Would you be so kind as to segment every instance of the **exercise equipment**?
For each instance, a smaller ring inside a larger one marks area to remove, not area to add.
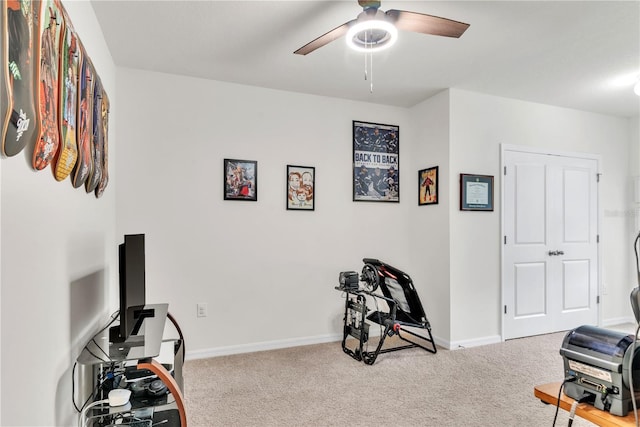
[[[344,277],[353,277],[353,272],[342,272],[339,276],[340,286],[334,288],[346,294],[342,348],[344,352],[356,360],[372,365],[380,354],[418,347],[435,354],[437,350],[431,331],[431,327],[410,276],[395,267],[373,258],[363,258],[364,266],[360,275],[358,288],[352,285],[345,286]],[[372,324],[378,324],[382,330],[375,350],[368,352],[369,329]],[[385,339],[395,335],[404,342],[400,345],[384,348]],[[346,341],[350,336],[357,340],[356,348],[350,348]],[[368,307],[366,298],[377,307],[375,311]],[[376,292],[378,288],[382,293]]]

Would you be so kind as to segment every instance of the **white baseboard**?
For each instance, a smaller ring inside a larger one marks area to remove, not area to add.
[[[220,347],[191,351],[186,351],[185,360],[191,360],[215,357],[229,355],[246,353],[270,350],[323,343],[341,341],[343,336],[340,334],[328,334],[326,335],[271,341]]]
[[[328,334],[318,336],[279,340],[237,345],[190,351],[187,351],[185,356],[186,360],[192,360],[246,353],[279,349],[300,346],[333,342],[339,343],[342,339],[342,334]],[[501,336],[492,336],[468,340],[455,341],[451,342],[438,337],[434,335],[434,340],[437,346],[450,350],[474,347],[501,342]],[[375,331],[372,331],[371,337],[375,335]]]
[[[279,340],[213,348],[186,352],[186,360],[193,360],[214,357],[270,350],[331,342],[338,342],[342,340],[342,334],[329,334],[318,336]],[[474,347],[503,342],[500,335],[494,335],[466,340],[450,341],[434,336],[435,343],[440,347],[450,350],[454,350]],[[635,323],[635,318],[631,317],[620,317],[603,320],[603,327],[619,325],[627,323]],[[375,331],[373,331],[371,336],[376,336]]]
[[[628,317],[611,318],[602,321],[602,326],[605,327],[619,325],[629,323],[635,324],[636,322],[635,317],[628,316]]]
[[[453,350],[468,348],[498,343],[502,342],[501,335],[495,335],[493,336],[481,337],[468,340],[451,341],[447,347],[448,349]]]
[[[440,347],[447,349],[450,349],[450,342],[434,335],[433,334],[433,339],[435,344]]]

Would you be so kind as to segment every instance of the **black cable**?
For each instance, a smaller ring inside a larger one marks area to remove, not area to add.
[[[92,392],[85,401],[82,406],[81,411],[84,410],[84,409],[87,405],[94,397],[95,393],[95,389],[94,388],[94,392]],[[96,390],[98,387],[99,386],[96,386]]]
[[[89,348],[85,347],[86,351],[92,356],[99,361],[104,363],[111,362],[111,359],[106,360],[97,355],[92,351]]]
[[[638,286],[640,286],[640,259],[638,259],[638,242],[640,239],[640,234],[639,232],[634,243],[633,241],[633,251],[635,252],[636,256],[636,269],[638,273]]]
[[[636,427],[640,426],[638,417],[636,400],[634,386],[633,369],[635,358],[635,350],[637,341],[638,333],[640,330],[640,323],[638,323],[635,333],[633,342],[630,349],[631,354],[629,366],[629,382],[630,392]],[[640,234],[638,237],[640,238]]]
[[[640,330],[640,322],[639,322],[636,329],[633,342],[630,350],[631,352],[631,359],[629,369],[629,373],[630,391],[636,427],[640,426],[639,422],[634,388],[633,367],[635,359],[635,350],[636,344],[638,337],[638,333]],[[638,243],[640,240],[640,232],[639,232],[634,242],[634,251],[636,259],[636,264],[638,280],[638,286],[640,289],[640,260],[638,256]]]
[[[96,387],[85,401],[80,409],[78,407],[75,401],[75,381],[72,381],[72,400],[74,407],[78,413],[81,413],[88,403],[94,396],[96,390],[102,383],[100,385],[96,385]],[[73,368],[72,376],[75,376],[75,371],[77,364],[77,362],[75,362]]]
[[[75,409],[79,414],[81,411],[78,407],[75,401],[75,370],[77,365],[77,361],[75,361],[72,370],[72,401]]]
[[[574,377],[568,377],[563,381],[559,389],[555,414],[554,417],[552,427],[555,427],[555,425],[557,418],[560,405],[560,401],[562,390],[567,382],[572,382],[576,380],[578,378]]]
[[[92,341],[100,351],[105,355],[108,360],[108,361],[112,361],[112,360],[109,354],[107,354],[101,346],[95,341],[95,337],[91,339],[91,343]]]
[[[106,356],[106,352],[100,348],[95,341],[96,336],[97,336],[111,326],[115,320],[119,317],[119,310],[110,315],[111,319],[103,328],[96,332],[89,342],[84,346],[83,350],[85,349],[94,357],[103,362],[107,362],[112,360],[109,359],[108,361],[104,360],[96,355],[87,347],[90,342],[94,342]],[[83,404],[81,409],[79,409],[75,401],[75,372],[77,364],[77,361],[75,361],[72,370],[72,399],[73,405],[76,410],[79,414],[86,405],[97,389],[101,384],[96,386],[96,388],[89,397]]]
[[[104,327],[94,334],[90,341],[86,344],[84,348],[94,357],[102,362],[106,363],[112,361],[110,357],[104,350],[95,340],[95,338],[108,328],[108,327],[112,325],[115,320],[119,318],[119,310],[110,315],[111,319]],[[92,341],[98,349],[105,355],[107,360],[103,359],[104,358],[98,356],[87,347]]]
[[[576,410],[578,405],[582,403],[592,399],[594,396],[588,392],[584,392],[582,397],[580,399],[573,402],[569,416],[568,427],[571,427],[574,419],[575,413]]]

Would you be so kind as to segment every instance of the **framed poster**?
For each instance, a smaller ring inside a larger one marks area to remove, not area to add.
[[[460,210],[477,211],[493,211],[493,176],[484,175],[460,174]]]
[[[224,200],[240,200],[257,201],[257,161],[229,159],[224,159]]]
[[[438,166],[429,168],[418,171],[418,176],[419,194],[418,205],[423,205],[438,204],[439,199],[438,190]]]
[[[399,126],[370,123],[358,121],[353,121],[353,201],[399,202],[400,198],[399,187]]]
[[[315,167],[287,165],[287,210],[302,210],[313,211],[315,206]]]

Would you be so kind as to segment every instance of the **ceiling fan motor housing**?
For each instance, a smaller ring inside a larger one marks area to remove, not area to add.
[[[372,8],[373,9],[377,9],[380,7],[381,3],[380,1],[374,1],[358,0],[358,4],[364,9],[368,9]]]
[[[350,31],[349,34],[354,45],[363,49],[370,49],[383,46],[390,42],[393,36],[390,32],[395,29],[384,12],[376,8],[366,8],[359,14],[352,27],[361,26],[366,27],[361,30],[355,31],[352,36]],[[373,24],[377,22],[378,24],[370,26],[365,24]]]

